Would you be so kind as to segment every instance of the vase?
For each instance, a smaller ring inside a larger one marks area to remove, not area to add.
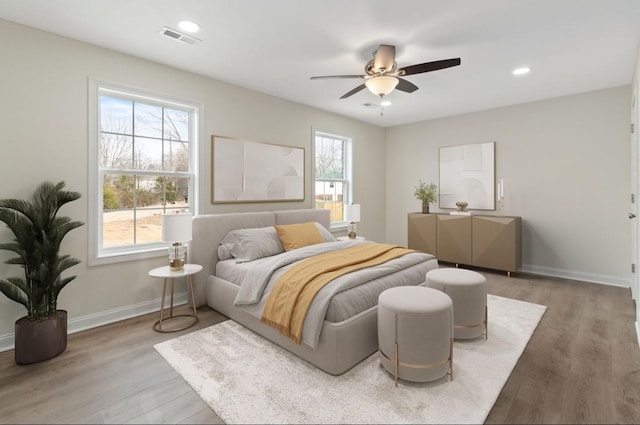
[[[427,202],[423,202],[422,205],[422,213],[427,214],[429,213],[429,203]]]
[[[23,365],[40,362],[54,357],[65,351],[67,346],[67,311],[63,310],[58,310],[54,316],[33,320],[26,317],[22,317],[15,322],[15,363]]]

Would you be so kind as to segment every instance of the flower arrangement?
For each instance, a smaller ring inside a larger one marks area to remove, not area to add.
[[[422,201],[422,213],[429,213],[429,204],[437,201],[438,187],[433,183],[426,183],[419,179],[419,184],[415,188],[414,196],[419,200]]]
[[[414,196],[419,200],[425,203],[429,204],[437,201],[438,187],[433,183],[426,183],[419,179],[419,185],[415,187]]]

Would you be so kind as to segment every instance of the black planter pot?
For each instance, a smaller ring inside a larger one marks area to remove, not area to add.
[[[67,311],[63,310],[58,310],[54,316],[36,320],[31,320],[26,317],[18,319],[15,323],[15,362],[22,365],[40,362],[54,357],[65,351],[67,346]]]

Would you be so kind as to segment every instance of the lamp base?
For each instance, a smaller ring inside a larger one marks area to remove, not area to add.
[[[175,242],[172,246],[169,247],[169,265],[171,271],[180,271],[184,269],[185,259],[186,255],[186,250],[184,245],[179,242]]]
[[[348,238],[351,239],[356,239],[356,226],[355,222],[351,221],[348,226]]]
[[[180,271],[184,269],[184,260],[177,259],[169,261],[170,271]]]

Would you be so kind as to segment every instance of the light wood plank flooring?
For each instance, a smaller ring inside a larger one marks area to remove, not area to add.
[[[482,270],[489,282],[489,293],[545,305],[548,309],[487,419],[487,423],[640,423],[640,351],[635,333],[634,305],[628,289],[567,280],[525,275],[508,278],[504,275]],[[66,353],[46,362],[27,366],[15,366],[12,351],[0,353],[0,423],[221,423],[220,419],[163,359],[152,347],[156,343],[220,322],[224,317],[207,308],[200,308],[198,325],[186,330],[171,334],[161,334],[150,330],[158,315],[152,314],[71,335]]]

